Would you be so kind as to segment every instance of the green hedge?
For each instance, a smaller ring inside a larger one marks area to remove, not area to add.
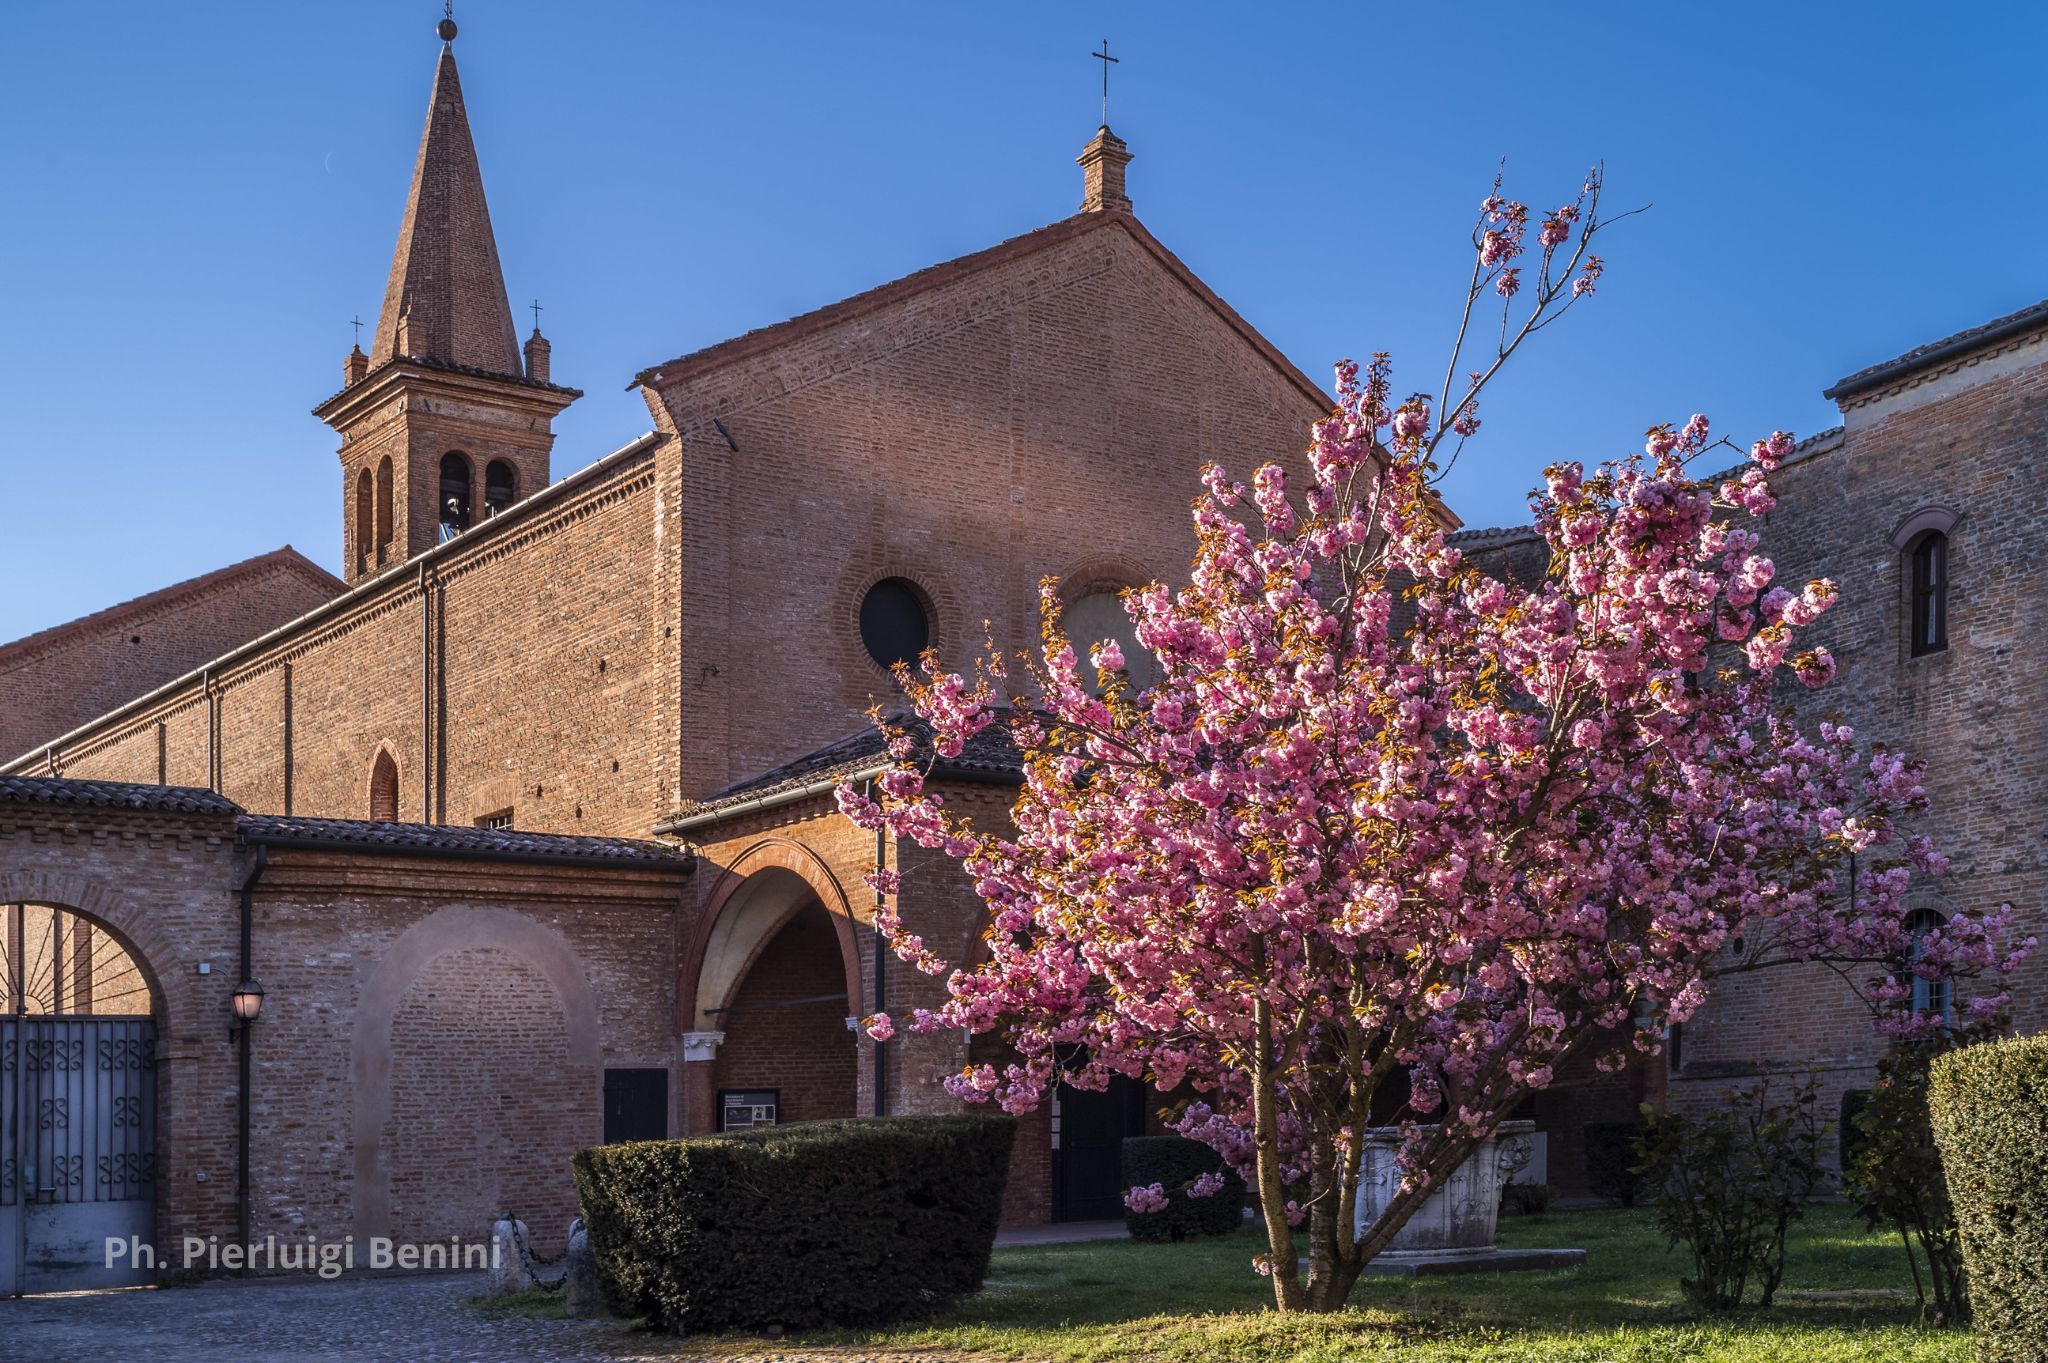
[[[2035,1363],[2048,1358],[2048,1037],[2036,1036],[1972,1045],[1935,1059],[1930,1072],[1928,1104],[1962,1244],[1980,1358],[1990,1363]]]
[[[821,1121],[696,1139],[605,1145],[579,1152],[572,1162],[594,1255],[622,1310],[686,1331],[876,1324],[921,1315],[978,1290],[988,1269],[1016,1125],[1002,1115]]]
[[[1241,1178],[1226,1168],[1215,1150],[1197,1141],[1175,1136],[1127,1137],[1122,1142],[1121,1171],[1125,1188],[1160,1184],[1169,1204],[1162,1212],[1126,1212],[1127,1225],[1134,1240],[1177,1241],[1200,1236],[1229,1234],[1242,1227],[1247,1188]],[[1209,1173],[1222,1173],[1224,1186],[1210,1197],[1192,1198],[1185,1189],[1198,1178]]]

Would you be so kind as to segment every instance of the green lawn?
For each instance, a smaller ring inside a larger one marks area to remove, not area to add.
[[[1387,1360],[1397,1363],[1943,1363],[1967,1363],[1972,1353],[1968,1333],[1921,1329],[1903,1254],[1895,1238],[1866,1232],[1844,1207],[1818,1206],[1794,1232],[1785,1284],[1773,1309],[1702,1320],[1681,1303],[1677,1282],[1690,1260],[1667,1249],[1646,1211],[1588,1211],[1503,1220],[1500,1241],[1510,1247],[1571,1246],[1589,1250],[1587,1264],[1574,1270],[1421,1280],[1364,1278],[1349,1310],[1334,1316],[1281,1318],[1272,1312],[1269,1284],[1250,1270],[1250,1257],[1265,1247],[1257,1233],[1173,1246],[1117,1241],[996,1250],[986,1290],[934,1321],[875,1331],[833,1331],[777,1342],[729,1336],[675,1341],[678,1358],[725,1358],[758,1353],[800,1357],[813,1345],[823,1359],[940,1351],[1048,1363],[1221,1363],[1252,1359],[1286,1363]],[[559,1298],[535,1294],[494,1308],[558,1315]]]
[[[832,1335],[831,1343],[939,1348],[1028,1360],[1288,1360],[1387,1359],[1410,1363],[1664,1363],[1668,1360],[1965,1363],[1971,1352],[1967,1333],[1921,1329],[1898,1241],[1865,1232],[1844,1208],[1816,1207],[1796,1232],[1780,1302],[1769,1311],[1701,1322],[1681,1303],[1676,1282],[1689,1263],[1666,1246],[1643,1211],[1592,1211],[1503,1220],[1500,1241],[1506,1246],[1575,1246],[1589,1250],[1587,1264],[1576,1270],[1421,1280],[1364,1279],[1353,1293],[1353,1308],[1337,1316],[1281,1318],[1271,1311],[1269,1285],[1248,1267],[1264,1240],[1253,1234],[1176,1246],[1117,1242],[998,1250],[985,1292],[935,1322],[883,1331]]]

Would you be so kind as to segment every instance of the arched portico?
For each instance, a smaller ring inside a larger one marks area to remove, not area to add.
[[[771,1096],[756,1108],[772,1108],[776,1121],[854,1115],[858,1041],[845,1022],[867,1011],[852,908],[837,876],[812,850],[787,839],[771,838],[752,844],[734,859],[714,886],[683,962],[678,987],[685,1036],[684,1125],[691,1134],[718,1130],[720,1091]]]

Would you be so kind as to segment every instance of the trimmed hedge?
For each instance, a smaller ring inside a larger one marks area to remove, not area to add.
[[[988,1269],[1016,1126],[1009,1117],[965,1115],[821,1121],[704,1138],[600,1146],[579,1152],[572,1163],[594,1255],[622,1310],[686,1331],[878,1324],[922,1315],[978,1290]]]
[[[1225,1166],[1216,1151],[1200,1142],[1176,1136],[1125,1137],[1121,1151],[1122,1180],[1125,1188],[1160,1184],[1169,1204],[1162,1212],[1126,1212],[1126,1222],[1133,1240],[1176,1241],[1202,1236],[1230,1234],[1242,1227],[1247,1185]],[[1185,1189],[1196,1179],[1211,1172],[1223,1174],[1223,1187],[1207,1198],[1192,1198]]]
[[[1972,1045],[1937,1058],[1930,1069],[1929,1109],[1962,1244],[1980,1358],[1990,1363],[2037,1363],[2048,1356],[2048,1036],[2030,1036]]]

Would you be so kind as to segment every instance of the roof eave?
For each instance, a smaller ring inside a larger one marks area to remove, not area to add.
[[[1824,398],[1838,403],[1882,387],[1955,358],[2032,332],[2048,329],[2048,300],[1987,324],[1984,328],[1962,332],[1920,350],[1851,374],[1822,392]]]

